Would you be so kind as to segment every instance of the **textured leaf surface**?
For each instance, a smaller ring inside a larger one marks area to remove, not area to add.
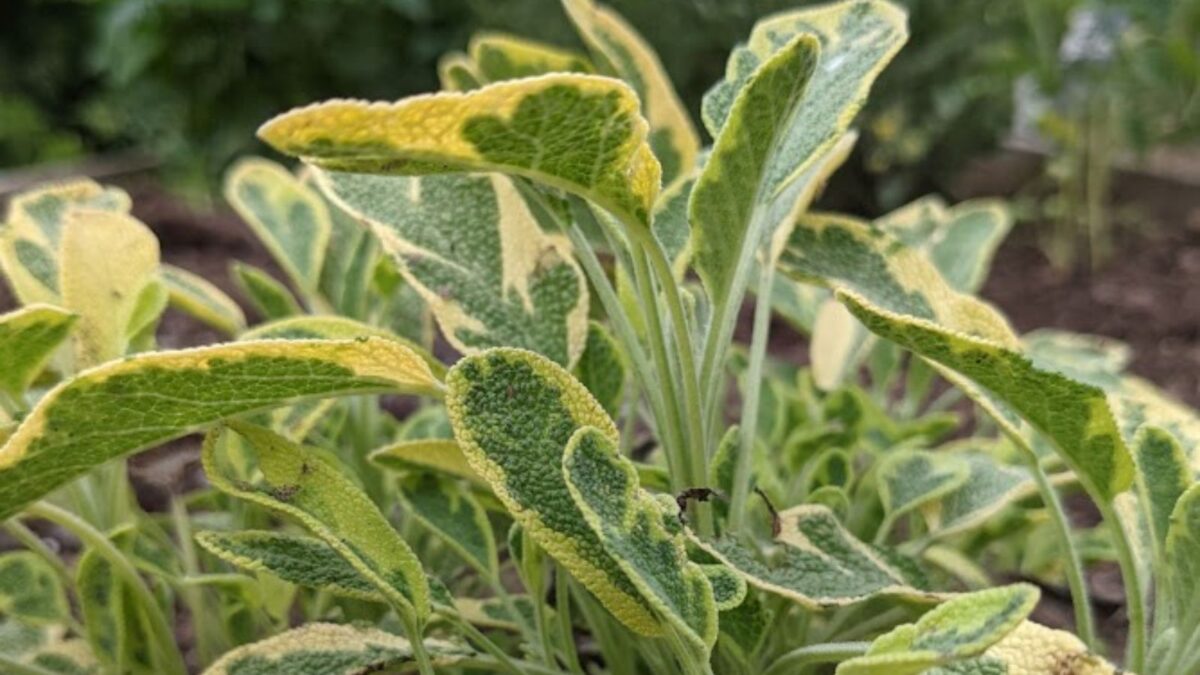
[[[499,563],[494,534],[486,512],[477,500],[455,483],[429,474],[423,474],[404,481],[401,486],[400,497],[407,510],[480,573],[494,580],[499,580]]]
[[[155,666],[150,640],[143,624],[144,615],[127,584],[118,577],[107,560],[93,550],[88,550],[80,559],[76,569],[76,587],[87,640],[95,657],[112,672],[147,673],[154,672]]]
[[[293,443],[263,428],[237,422],[233,429],[248,442],[256,455],[254,465],[261,473],[261,479],[250,484],[237,478],[219,452],[221,430],[212,430],[205,440],[203,454],[204,469],[211,482],[224,492],[299,521],[372,583],[391,603],[410,612],[420,621],[430,613],[430,592],[420,562],[372,501],[338,468],[328,463],[319,453]]]
[[[370,461],[384,468],[401,471],[425,470],[438,472],[454,477],[463,478],[486,487],[487,483],[474,471],[456,440],[430,438],[401,441],[374,451],[369,456]]]
[[[650,144],[662,167],[663,183],[668,186],[692,167],[699,151],[700,142],[690,117],[675,91],[666,72],[653,49],[619,14],[607,7],[589,0],[564,0],[563,5],[583,40],[605,72],[626,81],[636,92],[642,103],[642,112],[650,127]]]
[[[71,313],[53,306],[37,304],[24,307],[0,316],[0,391],[18,400],[46,365],[60,344],[67,338],[76,317]]]
[[[931,530],[941,536],[945,536],[985,524],[991,518],[1002,509],[1013,502],[1036,492],[1036,487],[1028,471],[1022,467],[1012,467],[999,463],[995,458],[984,452],[963,452],[958,455],[967,466],[968,473],[965,482],[936,502],[927,504],[921,507]]]
[[[958,456],[915,450],[898,450],[885,455],[876,465],[878,489],[885,511],[892,520],[912,511],[931,501],[936,500],[964,486],[969,476],[969,465]]]
[[[81,370],[125,355],[132,338],[147,321],[156,318],[161,307],[150,309],[150,316],[138,316],[143,295],[148,286],[156,283],[159,264],[159,248],[157,238],[145,225],[125,214],[107,211],[77,208],[69,211],[64,218],[60,246],[61,269],[59,275],[62,307],[78,315],[79,319],[73,332],[75,367]]]
[[[951,289],[925,257],[866,223],[839,216],[816,214],[802,216],[780,261],[780,270],[796,279],[827,285],[868,329],[948,369],[983,388],[1016,411],[1047,436],[1095,497],[1107,501],[1130,486],[1133,476],[1133,462],[1101,389],[1066,377],[1055,371],[1038,367],[1021,353],[1018,342],[1005,320],[992,306]]]
[[[440,386],[421,357],[393,341],[376,338],[352,341],[262,341],[141,355],[100,366],[63,383],[42,398],[0,450],[0,518],[8,517],[25,505],[105,461],[191,433],[224,418],[292,403],[301,399],[389,391],[440,395]]]
[[[382,338],[400,344],[420,356],[437,378],[443,377],[446,370],[445,366],[425,348],[388,330],[347,318],[334,315],[304,315],[286,318],[261,324],[239,336],[242,341],[276,339],[299,340],[323,339],[330,340],[360,340],[372,337]]]
[[[583,196],[611,211],[627,223],[649,224],[649,214],[658,192],[661,169],[647,143],[647,123],[640,116],[637,96],[629,87],[612,79],[586,75],[557,74],[496,83],[465,93],[445,93],[414,97],[393,104],[335,100],[287,112],[263,125],[258,135],[278,150],[329,169],[367,173],[418,174],[452,171],[493,171],[521,175]]]
[[[584,350],[576,367],[577,376],[610,415],[614,418],[618,416],[626,385],[627,371],[626,361],[619,345],[609,331],[600,323],[593,321],[589,323]]]
[[[1024,621],[1002,639],[978,657],[958,662],[949,666],[929,669],[927,675],[1066,675],[1120,675],[1120,671],[1099,656],[1089,651],[1080,639],[1066,631],[1052,629],[1030,621]]]
[[[614,442],[618,438],[615,425],[583,385],[554,363],[529,351],[496,349],[460,360],[447,374],[447,407],[456,438],[473,469],[487,480],[498,497],[525,531],[631,629],[646,635],[658,635],[662,629],[654,610],[600,540],[575,502],[560,467],[568,441],[579,428],[594,426]]]
[[[28,551],[17,551],[0,555],[0,614],[10,621],[19,621],[27,624],[43,626],[60,622],[70,615],[62,586],[53,568],[35,553]]]
[[[915,675],[931,668],[978,655],[999,641],[1024,621],[1037,603],[1039,593],[1036,587],[1026,584],[1017,584],[963,595],[953,599],[926,613],[916,623],[903,625],[874,640],[866,655],[843,662],[837,668],[837,675]]]
[[[212,554],[244,570],[266,572],[294,584],[319,589],[324,588],[340,595],[382,603],[386,602],[384,596],[348,562],[332,548],[319,539],[270,531],[244,531],[232,533],[209,531],[195,533],[196,541]]]
[[[321,172],[318,180],[324,191],[340,206],[369,224],[385,251],[392,256],[406,282],[418,291],[451,344],[467,355],[492,346],[516,346],[538,351],[563,364],[574,364],[584,347],[587,329],[588,295],[585,278],[573,259],[570,244],[563,236],[543,233],[528,206],[510,179],[497,175],[461,175],[410,177]]]
[[[246,319],[240,307],[222,291],[213,284],[200,276],[178,267],[165,264],[160,267],[160,276],[167,290],[171,305],[230,336],[236,335],[246,328]]]
[[[260,159],[245,159],[234,166],[226,176],[225,197],[263,243],[297,288],[310,295],[315,295],[320,282],[325,250],[329,244],[332,228],[329,211],[319,195],[279,164]]]
[[[0,227],[0,264],[17,298],[25,305],[41,303],[61,305],[60,250],[65,219],[72,210],[79,208],[109,211],[120,214],[128,213],[130,206],[129,196],[118,189],[105,188],[87,178],[44,187],[15,195],[11,200],[5,222]]]
[[[309,623],[274,636],[230,651],[204,671],[204,675],[287,675],[303,673],[317,675],[355,675],[413,663],[412,648],[408,640],[375,628],[323,623]],[[426,639],[423,644],[435,666],[448,667],[472,654],[469,649],[440,640]]]
[[[253,309],[266,319],[278,319],[298,315],[303,312],[291,291],[264,271],[256,267],[235,260],[230,266],[230,273],[236,285],[249,302]]]
[[[1012,227],[1012,216],[1002,203],[994,200],[972,200],[948,207],[938,197],[925,197],[892,212],[875,222],[879,227],[910,247],[922,250],[952,288],[967,293],[974,293],[982,286],[996,249]]]
[[[695,229],[696,264],[714,301],[723,303],[743,249],[756,250],[760,244],[780,234],[770,253],[776,256],[796,215],[808,206],[818,186],[846,156],[853,141],[844,136],[879,72],[908,38],[902,10],[886,2],[871,0],[841,3],[781,13],[757,22],[746,45],[732,51],[724,79],[705,96],[702,109],[703,120],[716,140],[713,153],[693,193],[690,209]]]
[[[1165,599],[1162,617],[1165,627],[1174,626],[1183,633],[1181,639],[1186,639],[1189,629],[1194,636],[1200,629],[1200,545],[1200,484],[1193,484],[1179,499],[1172,514],[1165,545],[1166,557],[1166,571],[1161,582],[1164,586],[1164,592],[1159,596]],[[1191,654],[1191,658],[1195,660],[1197,655]]]
[[[1189,466],[1187,454],[1176,439],[1164,430],[1151,426],[1142,426],[1133,443],[1138,469],[1136,481],[1141,507],[1145,510],[1155,553],[1161,557],[1169,528],[1172,514],[1179,499],[1196,480]]]
[[[687,559],[685,535],[678,520],[678,506],[668,506],[640,488],[635,466],[621,455],[613,438],[596,428],[582,427],[572,436],[563,455],[562,464],[571,496],[605,548],[651,605],[702,653],[708,653],[717,638],[717,617],[713,589],[703,568]]]
[[[497,82],[559,72],[589,73],[593,70],[586,57],[576,52],[506,34],[494,33],[483,33],[473,36],[468,47],[468,55],[472,63],[472,72],[476,74],[481,82]]]
[[[780,531],[776,538],[781,550],[774,559],[764,562],[756,554],[729,537],[708,541],[693,538],[703,549],[743,575],[750,585],[783,596],[811,609],[852,604],[877,595],[900,597],[920,601],[937,601],[938,596],[913,587],[902,572],[878,551],[857,539],[841,525],[826,506],[809,504],[792,508],[780,514]]]

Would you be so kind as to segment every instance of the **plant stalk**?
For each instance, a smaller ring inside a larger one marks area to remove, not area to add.
[[[1139,674],[1145,672],[1145,654],[1147,635],[1146,610],[1140,575],[1132,548],[1119,518],[1111,504],[1096,502],[1103,518],[1110,530],[1114,545],[1125,591],[1129,625],[1128,645],[1125,660],[1125,669]]]
[[[821,663],[836,663],[865,654],[871,643],[867,642],[847,642],[843,643],[831,643],[803,646],[778,657],[762,675],[790,675],[809,665]]]
[[[729,532],[737,532],[741,527],[752,480],[752,458],[756,440],[763,370],[772,314],[769,296],[769,291],[774,281],[774,263],[762,265],[758,285],[748,367],[745,377],[745,387],[740,430],[740,449],[736,461],[728,524]]]

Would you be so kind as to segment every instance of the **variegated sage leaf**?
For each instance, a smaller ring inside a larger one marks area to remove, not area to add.
[[[698,173],[692,169],[662,192],[655,207],[652,232],[667,259],[678,282],[683,283],[693,255],[691,236],[691,225],[688,219],[688,206]]]
[[[327,589],[339,595],[381,603],[388,602],[383,594],[330,546],[319,539],[306,536],[267,531],[248,530],[237,532],[202,531],[196,533],[195,539],[207,551],[238,568],[256,572],[266,572],[290,583],[317,589]]]
[[[941,538],[985,524],[1001,510],[1015,501],[1036,493],[1036,487],[1028,470],[1023,467],[1008,466],[1000,462],[987,452],[969,450],[956,454],[966,465],[968,473],[964,483],[935,502],[923,504],[921,510],[931,531]]]
[[[1189,463],[1187,454],[1174,436],[1162,429],[1147,425],[1140,428],[1133,444],[1134,454],[1138,468],[1136,483],[1140,506],[1145,512],[1156,557],[1161,559],[1170,525],[1170,520],[1177,503],[1186,490],[1197,481]]]
[[[625,572],[649,604],[702,654],[708,654],[717,638],[717,613],[713,589],[704,570],[688,559],[685,536],[678,518],[678,508],[668,498],[665,503],[640,488],[636,469],[630,461],[621,455],[613,438],[595,427],[583,427],[572,434],[561,460],[567,486],[575,503],[609,554]]]
[[[302,314],[303,310],[289,289],[264,271],[254,266],[235,260],[230,266],[230,273],[234,282],[256,312],[268,320],[279,319]]]
[[[150,674],[158,671],[145,622],[144,612],[134,598],[128,585],[113,571],[111,563],[92,549],[82,555],[77,565],[75,582],[87,640],[95,657],[111,672]]]
[[[997,643],[1021,624],[1034,608],[1040,595],[1037,588],[1028,584],[1013,585],[965,594],[950,600],[922,616],[917,622],[900,626],[874,640],[865,655],[842,662],[837,669],[837,675],[916,675],[930,669],[979,655]]]
[[[430,591],[419,560],[375,505],[342,470],[329,463],[321,454],[294,443],[263,428],[241,423],[232,423],[231,431],[211,430],[205,439],[202,457],[206,475],[215,486],[228,494],[297,520],[337,553],[374,586],[393,605],[420,622],[431,612]],[[252,463],[262,477],[252,483],[239,479],[219,450],[221,435],[234,432],[245,439],[256,456]]]
[[[297,288],[309,298],[316,296],[320,282],[325,252],[331,236],[332,228],[329,210],[319,195],[281,165],[265,160],[253,158],[240,161],[226,174],[225,197],[263,243]]]
[[[966,461],[952,454],[900,449],[885,455],[876,465],[877,489],[887,517],[892,521],[923,506],[929,502],[940,499],[965,485],[969,477],[969,466]]]
[[[1104,391],[1034,364],[1021,352],[1019,342],[1002,315],[988,304],[953,290],[924,256],[864,222],[841,216],[810,214],[800,218],[780,262],[780,270],[795,279],[826,285],[870,331],[922,356],[999,399],[1047,436],[1096,499],[1107,502],[1132,485],[1133,462],[1111,411]]]
[[[461,617],[475,626],[513,631],[520,631],[522,619],[526,625],[535,625],[534,604],[528,595],[517,595],[510,598],[513,606],[520,616],[514,616],[509,607],[509,603],[499,598],[476,599],[472,598],[455,598],[453,605]],[[554,610],[544,606],[544,610],[549,615],[553,615]]]
[[[243,341],[277,339],[298,340],[325,339],[330,340],[359,340],[371,337],[381,338],[398,343],[421,357],[435,377],[440,378],[444,376],[446,369],[442,363],[426,349],[412,341],[380,327],[336,315],[303,315],[263,323],[241,334],[238,338]]]
[[[1165,545],[1165,574],[1156,582],[1163,585],[1163,591],[1159,596],[1163,606],[1159,608],[1158,621],[1163,622],[1161,627],[1156,626],[1156,630],[1174,627],[1178,633],[1177,640],[1184,641],[1195,638],[1200,631],[1200,545],[1200,484],[1194,484],[1178,499],[1172,514]],[[1193,653],[1189,657],[1194,661],[1200,661],[1200,656]]]
[[[722,564],[701,564],[700,567],[712,588],[714,603],[718,612],[726,612],[740,606],[745,600],[748,593],[748,586],[743,576],[734,570]]]
[[[360,320],[367,319],[370,306],[370,292],[380,255],[378,244],[369,229],[352,215],[332,203],[322,195],[330,216],[330,236],[324,252],[318,285],[321,300],[333,311],[344,316]],[[297,176],[303,184],[319,194],[313,172],[305,166]]]
[[[5,518],[73,478],[109,460],[186,435],[228,417],[294,403],[304,399],[355,394],[393,392],[441,395],[441,386],[421,357],[394,341],[377,338],[348,341],[303,340],[249,342],[140,355],[99,366],[57,386],[42,399],[0,449],[0,518]]]
[[[0,226],[0,265],[18,300],[25,305],[41,303],[61,305],[60,248],[66,214],[76,208],[109,211],[120,214],[128,214],[131,204],[127,194],[117,189],[103,187],[90,179],[80,179],[39,188],[13,196],[10,202],[6,219]]]
[[[717,142],[694,191],[690,207],[697,268],[715,304],[722,304],[730,293],[739,294],[739,280],[744,278],[752,255],[769,240],[771,257],[778,256],[796,216],[807,208],[821,182],[845,159],[854,140],[845,134],[878,74],[907,39],[904,11],[883,0],[854,0],[778,14],[757,22],[746,45],[734,49],[727,64],[726,77],[703,98],[702,117]]]
[[[925,670],[925,675],[989,675],[993,673],[1000,675],[1120,675],[1122,672],[1098,655],[1089,651],[1082,641],[1070,632],[1054,629],[1029,621],[1024,621],[980,656]]]
[[[160,277],[166,288],[171,305],[229,336],[236,335],[246,329],[246,319],[240,307],[222,291],[213,284],[200,276],[173,265],[163,264],[160,269]]]
[[[455,482],[427,473],[409,477],[402,482],[399,496],[407,511],[480,573],[490,579],[499,582],[499,563],[494,534],[486,512],[477,500]]]
[[[128,215],[109,211],[76,208],[68,210],[63,219],[59,248],[61,269],[59,275],[62,307],[78,315],[79,319],[72,335],[75,368],[81,370],[125,355],[133,338],[146,325],[155,321],[163,306],[152,301],[147,306],[144,293],[153,292],[159,266],[159,246],[156,237],[146,226]]]
[[[742,574],[749,585],[785,597],[811,609],[849,605],[877,596],[899,597],[919,602],[937,602],[941,596],[913,587],[903,572],[876,549],[859,540],[846,530],[826,506],[810,504],[791,508],[779,515],[779,532],[775,539],[781,548],[772,559],[764,561],[756,553],[729,536],[705,541],[693,535],[693,540],[703,549],[726,565]]]
[[[484,77],[476,70],[476,66],[472,59],[462,52],[451,52],[442,56],[438,63],[438,71],[439,81],[443,90],[450,91],[464,92],[479,88],[485,83]]]
[[[45,626],[63,622],[70,614],[62,585],[54,569],[42,558],[30,551],[16,551],[0,555],[0,614],[8,621],[15,621],[30,625]]]
[[[621,622],[642,635],[659,635],[664,630],[654,609],[607,550],[572,497],[561,468],[566,446],[578,428],[595,427],[616,442],[618,433],[613,422],[581,383],[551,361],[526,350],[494,349],[461,360],[448,372],[446,405],[457,439],[473,470],[486,479],[498,497],[524,531],[601,601]]]
[[[0,393],[6,394],[14,400],[21,400],[26,390],[47,365],[56,350],[68,336],[76,319],[72,313],[50,305],[34,304],[0,315]]]
[[[523,78],[558,72],[590,73],[593,69],[587,58],[577,52],[507,34],[486,32],[474,35],[468,46],[468,56],[472,64],[471,72],[477,75],[482,84]]]
[[[371,462],[383,468],[399,471],[431,471],[458,478],[463,478],[483,487],[488,487],[487,483],[471,466],[457,441],[450,439],[427,438],[404,440],[378,449],[370,453],[369,458]]]
[[[600,323],[593,321],[589,323],[584,349],[576,366],[576,375],[613,418],[618,416],[625,391],[627,375],[626,360],[619,345],[609,331]]]
[[[334,202],[369,225],[385,251],[391,255],[406,282],[416,289],[432,312],[448,341],[466,355],[492,346],[513,346],[535,350],[566,366],[575,363],[584,347],[587,329],[588,299],[586,280],[574,260],[569,242],[561,235],[544,233],[513,182],[502,175],[386,176],[321,171],[317,176],[321,188]]]
[[[615,10],[590,0],[563,0],[564,8],[604,74],[618,77],[633,87],[642,103],[642,112],[650,127],[649,143],[662,167],[662,183],[669,186],[691,169],[699,151],[700,141],[689,115],[674,89],[669,77],[652,47]]]
[[[242,675],[248,673],[276,674],[293,673],[319,673],[323,675],[355,675],[415,663],[411,643],[406,639],[376,628],[324,623],[308,623],[263,640],[239,647],[228,652],[204,671],[204,675]],[[451,667],[457,662],[472,655],[472,651],[462,646],[436,639],[424,639],[423,644],[433,664],[439,667]]]
[[[553,74],[492,84],[464,93],[452,92],[408,98],[392,104],[334,100],[290,111],[271,120],[258,131],[261,138],[279,150],[329,170],[406,175],[463,171],[493,171],[518,175],[580,195],[609,210],[630,226],[649,227],[651,209],[659,190],[661,169],[647,142],[647,124],[640,115],[637,95],[627,86],[610,78],[573,74]]]
[[[87,641],[78,637],[66,638],[66,628],[60,626],[37,628],[17,622],[0,622],[0,652],[23,665],[63,675],[95,675],[101,671]]]

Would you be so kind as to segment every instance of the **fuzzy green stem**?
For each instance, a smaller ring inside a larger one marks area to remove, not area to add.
[[[728,524],[729,531],[734,532],[740,530],[750,489],[753,450],[756,439],[762,377],[772,313],[769,295],[774,279],[774,263],[761,266],[756,299],[748,367],[745,377],[744,400],[742,409],[740,447],[736,461]]]
[[[196,633],[196,648],[202,662],[207,663],[216,658],[227,646],[220,631],[223,627],[220,622],[206,621],[204,617],[216,615],[210,609],[206,590],[201,587],[185,587],[180,589],[180,593],[193,619]],[[173,497],[170,504],[170,513],[178,544],[182,566],[187,577],[193,577],[200,574],[200,568],[195,546],[192,537],[191,521],[183,500],[178,497]]]
[[[762,675],[789,675],[808,665],[822,663],[836,663],[865,654],[871,643],[865,642],[847,642],[810,645],[792,650],[776,659]]]
[[[1139,572],[1131,546],[1119,517],[1109,503],[1096,502],[1112,537],[1125,591],[1129,625],[1129,633],[1125,664],[1127,670],[1137,673],[1145,673],[1145,653],[1147,637],[1146,606]]]
[[[564,658],[570,671],[576,675],[585,675],[580,663],[574,638],[574,630],[571,619],[569,579],[567,572],[562,566],[556,564],[555,590],[558,625]]]
[[[26,508],[26,515],[51,521],[71,532],[110,564],[118,577],[127,584],[146,616],[149,629],[169,675],[186,675],[187,669],[175,640],[173,629],[154,596],[129,559],[103,534],[81,518],[61,508],[46,502],[38,502]]]
[[[423,642],[423,626],[409,612],[402,612],[397,609],[405,626],[405,631],[408,637],[419,672],[423,675],[436,675],[429,656]]]
[[[515,663],[512,658],[485,635],[455,612],[442,611],[438,613],[448,620],[474,644],[493,657],[501,668],[513,675],[525,675],[526,671]],[[557,669],[552,668],[549,672],[558,672]],[[540,666],[537,666],[539,672],[543,672]]]

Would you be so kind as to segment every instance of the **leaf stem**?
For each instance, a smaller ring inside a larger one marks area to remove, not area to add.
[[[400,607],[396,607],[404,624],[418,669],[421,675],[436,675],[423,641],[423,627],[410,613],[400,611]]]
[[[728,524],[728,531],[735,532],[740,530],[751,483],[752,456],[757,435],[758,412],[766,347],[770,331],[771,309],[769,291],[774,281],[774,263],[762,265],[758,286],[748,367],[745,377],[745,387],[741,421],[740,449],[736,460]]]
[[[808,665],[820,663],[837,663],[864,654],[871,644],[867,642],[845,642],[810,645],[798,648],[786,653],[775,660],[762,675],[789,675]]]
[[[42,501],[27,507],[26,515],[50,521],[71,532],[105,559],[113,568],[118,577],[127,584],[145,613],[148,625],[169,673],[173,675],[186,675],[187,669],[177,645],[171,625],[154,596],[129,559],[105,535],[77,516],[55,505]]]
[[[1139,673],[1145,672],[1145,649],[1147,637],[1146,611],[1140,575],[1133,551],[1120,519],[1111,504],[1097,501],[1097,505],[1110,531],[1116,551],[1118,565],[1121,571],[1129,619],[1129,636],[1124,668],[1132,672]]]
[[[578,657],[577,649],[574,639],[574,631],[571,619],[569,579],[567,572],[561,565],[555,564],[555,583],[556,610],[561,643],[564,658],[570,671],[577,675],[585,675]]]

